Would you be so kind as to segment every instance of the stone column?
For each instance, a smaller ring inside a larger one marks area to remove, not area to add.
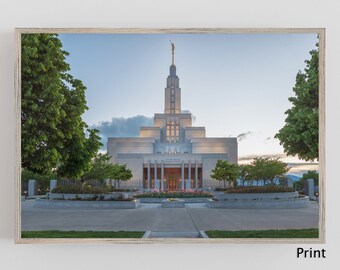
[[[155,190],[156,188],[157,184],[156,186],[157,176],[157,162],[155,159],[154,164],[154,186]]]
[[[53,179],[51,179],[50,182],[50,193],[57,185],[57,180]]]
[[[147,176],[148,183],[147,184],[147,189],[150,189],[150,161],[148,161]]]
[[[188,168],[188,177],[189,181],[188,181],[190,184],[189,188],[191,188],[191,161],[189,161]]]
[[[314,179],[307,179],[307,194],[310,198],[314,197]]]
[[[164,162],[162,159],[161,166],[161,189],[163,192],[164,188]]]
[[[287,186],[293,188],[294,183],[292,179],[288,178],[290,179],[287,179]]]
[[[184,161],[182,161],[181,173],[182,183],[182,189],[185,190],[185,186],[184,171]]]
[[[32,179],[31,178],[28,182],[28,197],[32,197],[36,195],[36,187],[37,185],[36,180]]]
[[[198,164],[196,159],[195,164],[195,189],[199,188],[198,187]]]

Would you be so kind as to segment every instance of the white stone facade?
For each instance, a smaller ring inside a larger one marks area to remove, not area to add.
[[[113,163],[127,164],[127,167],[132,170],[133,178],[128,183],[126,187],[142,189],[160,189],[165,190],[186,189],[196,189],[219,186],[219,182],[211,179],[211,171],[215,166],[218,159],[227,160],[236,164],[238,157],[237,142],[237,138],[206,138],[205,127],[192,127],[192,117],[191,113],[181,112],[181,90],[179,87],[179,79],[176,73],[176,67],[173,63],[170,67],[170,74],[167,79],[167,84],[165,90],[165,108],[163,114],[154,114],[154,127],[140,127],[140,137],[126,138],[108,138],[107,149]]]

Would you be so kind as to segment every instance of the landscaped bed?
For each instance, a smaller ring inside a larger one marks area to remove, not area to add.
[[[23,231],[22,234],[22,238],[140,238],[143,236],[145,232],[135,231],[65,231],[51,230],[49,231]]]
[[[136,189],[130,189],[116,188],[108,186],[102,187],[97,187],[89,185],[84,185],[78,184],[76,185],[61,185],[54,188],[51,192],[53,195],[53,193],[64,194],[105,194],[119,192],[135,192],[138,190]]]
[[[134,195],[135,198],[209,198],[214,196],[210,193],[202,191],[179,191],[177,192],[148,192],[141,194]]]
[[[223,200],[211,199],[206,202],[206,205],[210,208],[215,208],[238,209],[286,209],[305,208],[309,207],[309,198],[306,196],[302,197],[295,198],[279,199],[267,199],[263,198],[247,199],[225,199]]]
[[[232,231],[222,231],[216,230],[204,231],[210,238],[319,238],[319,233],[318,229],[286,229],[284,230],[254,230]]]
[[[293,192],[285,192],[265,193],[229,193],[215,194],[215,198],[219,200],[220,201],[242,201],[255,200],[253,201],[260,200],[271,200],[290,199],[294,199],[306,197],[298,194],[299,193],[295,191]]]
[[[256,187],[252,186],[248,187],[242,187],[232,188],[228,188],[224,193],[216,192],[213,200],[210,200],[206,203],[209,208],[233,208],[238,209],[245,208],[243,209],[260,208],[267,208],[271,209],[276,208],[303,208],[309,206],[309,198],[306,196],[300,196],[297,191],[289,187],[277,186],[266,186]]]
[[[130,197],[126,198],[122,197],[111,197],[105,198],[105,196],[104,195],[96,196],[96,195],[92,197],[88,197],[82,198],[84,197],[78,196],[77,195],[73,198],[65,199],[64,197],[52,199],[53,200],[58,200],[62,201],[66,200],[71,201],[134,201],[135,199]],[[84,195],[86,194],[81,194]]]
[[[58,200],[79,201],[132,201],[135,199],[133,198],[128,196],[128,194],[124,193],[120,193],[100,194],[70,194],[54,193],[52,194],[47,194],[46,198],[50,200]]]
[[[54,188],[51,192],[53,195],[53,193],[62,194],[103,194],[111,192],[109,188],[105,188],[95,187],[88,185],[84,185],[78,184],[80,185],[61,185]]]
[[[231,194],[232,193],[277,193],[288,192],[292,192],[296,191],[292,188],[283,186],[239,186],[241,187],[233,188],[227,188],[225,191],[225,193]]]
[[[113,198],[105,200],[94,200],[93,198],[87,199],[54,199],[52,200],[36,198],[33,204],[37,207],[48,208],[66,208],[89,209],[133,209],[139,207],[140,203],[140,200],[132,198],[128,198],[124,199],[124,198],[119,199]]]

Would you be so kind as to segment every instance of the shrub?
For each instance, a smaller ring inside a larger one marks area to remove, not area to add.
[[[95,195],[93,197],[87,198],[82,198],[79,196],[74,197],[76,198],[70,199],[66,199],[63,197],[59,198],[55,198],[52,200],[61,200],[66,201],[64,200],[73,201],[134,201],[134,198],[113,197],[111,198],[105,199],[104,195],[99,195],[101,196]]]
[[[137,189],[132,189],[116,188],[108,186],[104,188],[106,189],[105,190],[109,191],[110,192],[130,192],[137,191]]]
[[[293,192],[295,191],[293,188],[281,186],[248,186],[246,187],[230,188],[229,187],[225,193],[269,193],[288,192]]]
[[[217,187],[216,186],[215,191],[226,191],[229,189],[227,188]]]
[[[51,191],[52,193],[71,194],[99,194],[108,193],[104,189],[96,187],[88,186],[85,185],[82,189],[81,185],[61,185],[59,186],[58,186]]]
[[[129,197],[131,198],[121,198],[113,197],[106,200],[109,201],[133,201],[136,199]]]

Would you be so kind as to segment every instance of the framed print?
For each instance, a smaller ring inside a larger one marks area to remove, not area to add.
[[[325,160],[324,156],[325,104],[325,80],[324,76],[325,30],[320,29],[73,29],[17,29],[16,81],[17,151],[16,186],[17,210],[16,243],[96,242],[121,243],[325,243]]]

